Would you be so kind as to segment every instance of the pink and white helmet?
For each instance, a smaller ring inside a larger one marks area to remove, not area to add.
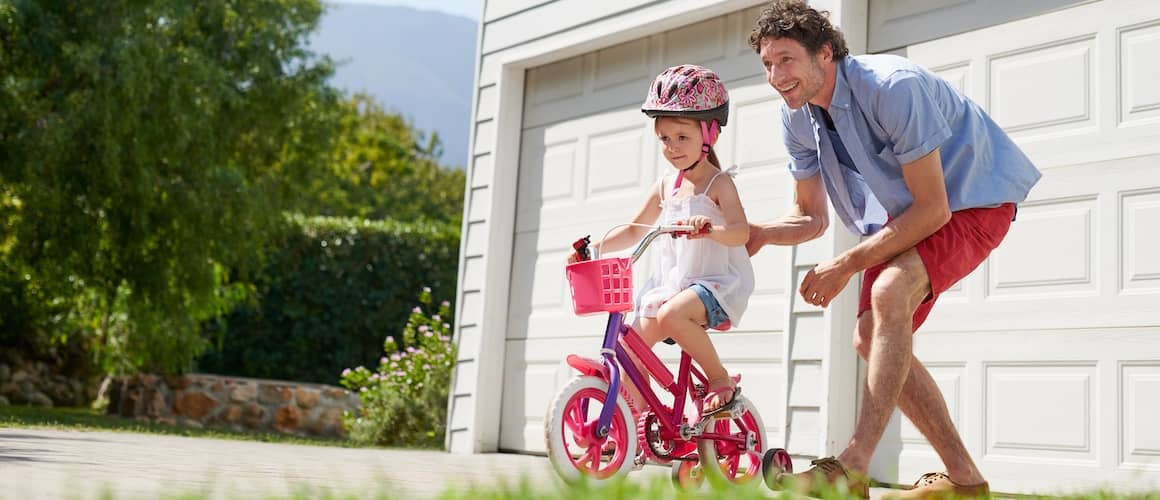
[[[662,116],[675,116],[691,118],[709,122],[716,120],[719,126],[725,126],[728,117],[729,107],[727,90],[716,73],[709,69],[695,65],[686,64],[668,68],[655,78],[641,111],[651,118]]]

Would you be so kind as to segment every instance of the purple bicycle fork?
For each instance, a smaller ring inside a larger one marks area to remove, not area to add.
[[[612,356],[619,355],[622,351],[617,341],[619,337],[623,320],[623,312],[610,312],[606,327],[606,331],[601,351],[601,355],[604,366],[609,374],[609,388],[597,423],[596,438],[605,438],[610,431],[611,420],[616,404],[616,400],[619,395],[620,381],[620,374],[618,365]],[[636,377],[641,376],[637,372]],[[638,381],[634,379],[634,384]]]
[[[614,412],[621,383],[621,365],[624,372],[636,387],[645,387],[648,382],[637,368],[625,349],[618,340],[622,334],[628,330],[628,326],[623,324],[623,313],[613,312],[609,316],[606,332],[601,353],[603,363],[609,375],[609,388],[597,423],[596,436],[601,439],[608,435],[612,416]],[[688,388],[688,378],[680,377],[675,382],[675,387],[666,387],[676,395],[672,415],[673,421],[669,422],[662,419],[659,423],[669,431],[675,432],[683,414],[685,400],[684,395]],[[650,407],[659,408],[660,402],[651,391],[642,391],[642,395]],[[678,373],[689,373],[691,359],[686,352],[682,354]],[[616,360],[620,361],[619,366]]]

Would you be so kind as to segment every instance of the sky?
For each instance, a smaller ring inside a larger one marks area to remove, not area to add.
[[[355,3],[402,6],[427,10],[435,10],[472,19],[478,21],[481,13],[482,5],[482,0],[330,0],[339,3]]]

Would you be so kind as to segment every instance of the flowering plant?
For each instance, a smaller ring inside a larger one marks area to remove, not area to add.
[[[413,309],[403,330],[398,336],[387,336],[384,342],[384,353],[373,370],[362,366],[342,371],[341,384],[359,395],[363,406],[358,411],[344,413],[344,422],[352,440],[363,443],[393,446],[442,447],[446,425],[446,416],[451,372],[455,359],[455,346],[451,338],[451,305],[447,300],[433,307],[430,288],[425,287],[419,295],[419,305]]]

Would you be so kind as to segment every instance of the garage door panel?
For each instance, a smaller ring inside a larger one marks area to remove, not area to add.
[[[1155,62],[1155,55],[1160,52],[1160,23],[1155,21],[1126,28],[1119,32],[1119,43],[1122,56],[1120,81],[1121,102],[1120,115],[1124,124],[1132,124],[1160,120],[1160,84],[1160,67]]]
[[[594,90],[599,91],[605,90],[628,83],[635,85],[650,78],[649,71],[649,47],[650,39],[639,39],[598,51],[593,55],[594,73]],[[637,93],[641,93],[637,87]]]
[[[1036,362],[1024,364],[984,364],[986,417],[984,430],[987,444],[984,456],[1024,457],[1030,459],[1045,459],[1053,464],[1063,460],[1095,463],[1096,457],[1095,426],[1100,417],[1097,398],[1098,379],[1095,360],[1076,364],[1053,365]]]
[[[662,56],[662,67],[669,67],[680,64],[698,64],[712,67],[713,62],[726,57],[726,20],[723,16],[664,33],[664,50]]]
[[[1120,459],[1122,468],[1145,471],[1160,472],[1160,427],[1154,423],[1160,421],[1160,399],[1155,396],[1160,393],[1160,363],[1156,362],[1144,363],[1135,362],[1122,364],[1120,372],[1122,393],[1121,400],[1125,403],[1120,423],[1124,428]]]
[[[1045,46],[1022,48],[990,57],[989,66],[988,108],[991,115],[1007,132],[1016,136],[1053,133],[1068,130],[1094,127],[1097,98],[1093,94],[1095,86],[1094,64],[1095,34],[1088,34],[1078,39],[1072,38],[1054,42]]]
[[[1103,230],[1099,223],[1097,198],[1093,195],[1059,200],[1042,200],[1021,205],[1018,216],[1018,228],[1010,233],[1001,246],[991,254],[988,270],[988,296],[1023,295],[1045,296],[1055,294],[1097,294],[1098,268],[1095,262],[1097,237]],[[1044,242],[1050,242],[1046,248]]]
[[[646,156],[643,145],[644,132],[638,123],[631,123],[628,127],[611,130],[593,134],[588,141],[586,196],[586,201],[593,203],[600,203],[602,199],[634,195],[642,198],[644,193],[639,189],[641,182],[646,176],[643,160]]]
[[[1123,228],[1120,234],[1122,251],[1122,291],[1130,293],[1160,293],[1160,231],[1157,231],[1157,221],[1160,221],[1160,187],[1148,190],[1135,191],[1122,194],[1120,201],[1121,217]]]
[[[528,168],[520,168],[520,187],[517,202],[516,232],[535,231],[542,227],[574,226],[583,231],[606,230],[593,225],[614,221],[618,223],[630,220],[639,208],[647,189],[656,181],[656,165],[652,150],[654,140],[646,130],[638,113],[622,110],[572,122],[527,130],[523,135],[523,165]]]
[[[781,117],[780,112],[781,100],[771,98],[737,102],[733,110],[734,123],[738,130],[733,136],[733,162],[744,168],[755,165],[784,166],[789,157],[782,140],[780,128]],[[769,85],[763,85],[767,90]]]
[[[526,100],[532,106],[537,106],[578,96],[584,91],[584,56],[578,56],[528,70],[526,76]]]
[[[936,67],[928,68],[934,73],[945,80],[954,88],[970,96],[976,92],[971,86],[971,74],[972,70],[970,61],[960,61]]]

